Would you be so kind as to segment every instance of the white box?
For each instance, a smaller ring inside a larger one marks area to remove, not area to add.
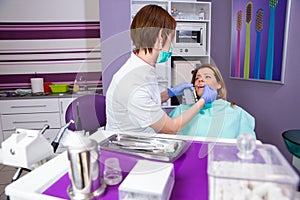
[[[2,148],[3,164],[12,166],[25,168],[30,170],[38,162],[49,157],[53,155],[53,148],[44,136],[40,134],[40,131],[36,130],[20,129],[16,129],[16,132],[12,133],[10,137],[5,140],[2,144]]]
[[[131,200],[135,199],[142,200],[166,200],[170,198],[173,187],[175,181],[174,168],[172,163],[167,163],[150,161],[146,160],[139,160],[133,168],[128,175],[120,185],[118,189],[119,193],[119,199],[124,200]]]

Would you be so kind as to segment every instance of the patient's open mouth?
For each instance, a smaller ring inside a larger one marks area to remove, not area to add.
[[[199,85],[193,85],[195,86],[193,87],[204,88],[204,85],[197,84]]]

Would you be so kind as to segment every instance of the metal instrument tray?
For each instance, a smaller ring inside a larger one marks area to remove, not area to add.
[[[141,157],[152,160],[156,160],[168,162],[172,162],[179,158],[185,150],[186,145],[186,141],[177,139],[172,139],[156,137],[137,136],[133,135],[123,134],[115,134],[105,139],[99,143],[100,149],[114,151],[122,153],[129,154]]]

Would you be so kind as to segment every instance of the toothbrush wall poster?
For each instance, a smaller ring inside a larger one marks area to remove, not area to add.
[[[230,78],[253,80],[280,83],[284,83],[285,55],[286,57],[286,44],[289,20],[290,0],[232,0],[231,50],[231,67]]]

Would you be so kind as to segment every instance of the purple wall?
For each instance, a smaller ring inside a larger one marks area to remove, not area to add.
[[[230,100],[236,103],[244,108],[254,116],[256,120],[256,131],[258,139],[265,143],[276,145],[290,162],[292,157],[288,151],[283,141],[281,134],[284,130],[291,129],[300,129],[300,107],[299,103],[300,95],[299,89],[300,83],[299,51],[300,37],[300,22],[297,20],[300,16],[299,12],[300,6],[300,0],[291,0],[291,5],[290,20],[287,47],[285,78],[285,85],[250,81],[229,79],[230,69],[230,44],[231,10],[231,0],[212,0],[212,27],[211,54],[214,61],[220,68],[226,82]]]
[[[221,71],[227,85],[229,100],[241,106],[254,116],[256,120],[256,128],[257,138],[265,143],[276,145],[290,162],[292,157],[287,150],[283,141],[281,134],[284,130],[291,129],[300,128],[300,107],[299,103],[300,95],[299,89],[300,83],[299,74],[300,76],[299,57],[299,52],[297,49],[300,43],[300,24],[297,19],[300,15],[297,11],[300,9],[300,0],[291,0],[291,12],[285,75],[285,85],[243,80],[230,79],[230,65],[231,27],[231,0],[211,0],[212,4],[212,21],[211,52],[212,58]],[[108,41],[121,32],[129,31],[130,21],[128,17],[130,15],[129,0],[115,0],[113,1],[100,1],[100,18],[102,39]],[[117,55],[114,51],[116,48],[102,45],[102,59],[104,68],[103,75],[104,73],[103,82],[105,91],[109,84],[113,73],[118,69],[128,56],[124,50],[120,59],[111,63],[104,56],[104,51],[108,50],[106,55],[111,53]],[[122,41],[118,47],[128,49],[128,43]],[[114,6],[117,4],[121,6]]]
[[[131,42],[129,30],[130,28],[130,0],[111,0],[109,1],[100,1],[100,13],[101,35],[101,42],[102,72],[103,90],[103,94],[106,94],[107,89],[111,81],[113,75],[122,65],[129,57],[131,48]]]

